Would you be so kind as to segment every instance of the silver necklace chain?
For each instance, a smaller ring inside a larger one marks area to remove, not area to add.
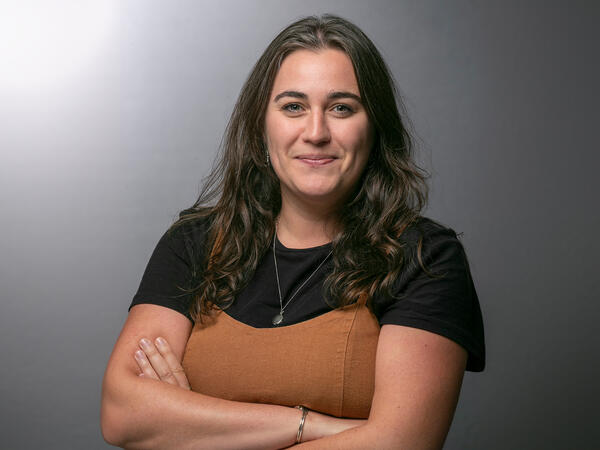
[[[323,260],[317,267],[309,276],[296,290],[288,300],[284,306],[281,291],[277,262],[275,249],[275,245],[277,233],[277,225],[275,225],[275,230],[273,242],[273,256],[279,297],[280,305],[280,313],[273,317],[272,321],[273,325],[279,325],[283,321],[283,317],[284,309],[288,306],[291,301],[301,289],[312,277],[316,273],[329,257],[333,251],[332,249]]]

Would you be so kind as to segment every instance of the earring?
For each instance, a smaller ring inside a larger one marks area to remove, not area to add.
[[[270,158],[268,150],[266,150],[266,163],[268,167],[270,164]]]

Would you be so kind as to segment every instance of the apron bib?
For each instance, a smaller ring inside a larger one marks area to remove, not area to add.
[[[368,419],[374,390],[375,358],[380,327],[376,318],[361,299],[355,304],[333,310],[309,320],[279,328],[255,328],[238,321],[223,311],[217,310],[213,316],[204,318],[204,322],[195,324],[186,347],[182,364],[193,391],[214,397],[241,402],[264,403],[288,406],[303,405],[313,410],[337,417]]]

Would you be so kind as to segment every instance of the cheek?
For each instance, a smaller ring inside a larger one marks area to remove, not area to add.
[[[265,120],[265,132],[266,140],[269,146],[269,149],[273,152],[282,150],[282,148],[287,146],[294,141],[297,135],[297,125],[284,120],[278,120],[274,118],[267,117]]]
[[[358,126],[347,126],[340,130],[339,136],[343,139],[344,145],[347,149],[351,149],[352,158],[356,163],[363,164],[367,160],[373,145],[373,135],[370,126],[362,124]]]

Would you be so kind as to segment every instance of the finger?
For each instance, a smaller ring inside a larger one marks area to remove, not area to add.
[[[158,376],[158,379],[174,385],[178,385],[178,383],[164,358],[158,351],[152,342],[144,338],[140,342],[140,346],[144,352],[152,367]]]
[[[185,374],[184,370],[179,361],[171,349],[167,341],[163,337],[158,337],[155,341],[158,350],[164,358],[168,365],[171,371],[178,383],[181,387],[189,390],[190,386],[187,378]]]
[[[159,380],[158,376],[147,359],[145,353],[141,350],[137,350],[134,355],[137,363],[142,373],[139,375],[143,375],[144,377]]]

